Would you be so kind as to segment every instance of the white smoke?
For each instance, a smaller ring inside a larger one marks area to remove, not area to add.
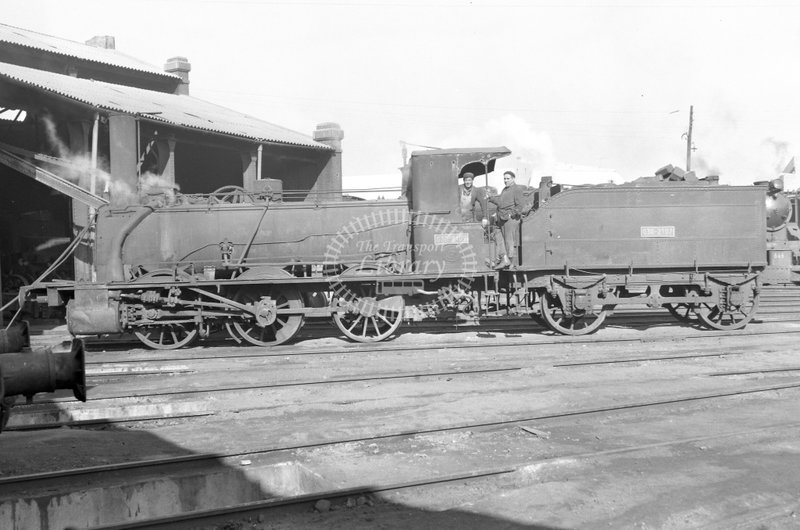
[[[693,136],[693,143],[696,149],[692,154],[692,169],[697,171],[699,177],[706,173],[720,175],[720,182],[724,184],[749,185],[754,182],[774,179],[781,173],[800,145],[800,135],[796,132],[790,109],[783,113],[774,114],[757,112],[747,108],[733,110],[732,102],[722,101],[705,107],[695,108],[695,132]]]
[[[766,137],[759,141],[755,138],[747,139],[735,134],[731,134],[727,141],[723,138],[708,138],[703,141],[702,148],[703,155],[699,157],[696,153],[692,158],[692,169],[697,171],[698,175],[709,174],[716,174],[721,176],[721,182],[727,184],[747,185],[757,181],[771,180],[778,176],[792,157],[793,150],[791,142],[771,137]]]
[[[91,180],[93,171],[95,176],[95,194],[100,195],[107,194],[116,203],[123,203],[136,196],[136,192],[125,183],[120,181],[115,181],[109,173],[99,167],[108,164],[103,158],[98,159],[97,168],[92,168],[91,153],[75,153],[59,137],[55,123],[49,116],[43,116],[42,121],[47,140],[56,157],[67,165],[56,165],[49,170],[58,176],[64,178],[86,190],[91,191]]]
[[[175,183],[174,183],[162,176],[150,172],[146,172],[139,177],[139,190],[141,195],[153,194],[177,191],[181,188]]]
[[[777,174],[781,172],[790,158],[791,158],[790,149],[790,143],[787,141],[781,140],[771,137],[765,139],[762,143],[768,152],[772,150],[772,156],[768,158],[773,164],[772,169]]]
[[[139,180],[138,189],[134,189],[127,183],[121,180],[113,178],[111,174],[100,168],[108,163],[104,158],[98,159],[98,168],[92,169],[91,153],[74,153],[59,137],[55,123],[50,117],[46,116],[42,120],[47,140],[56,157],[67,165],[52,165],[50,171],[91,192],[91,178],[93,170],[95,174],[95,194],[108,197],[109,201],[115,205],[123,205],[139,203],[141,196],[175,191],[178,187],[173,183],[159,175],[148,172],[140,176]]]

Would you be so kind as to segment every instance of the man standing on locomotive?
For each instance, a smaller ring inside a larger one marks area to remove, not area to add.
[[[486,204],[484,198],[484,194],[479,190],[473,186],[474,182],[474,174],[470,172],[463,173],[463,184],[459,186],[460,207],[462,222],[472,222],[476,221],[475,214],[475,207],[476,201],[481,207],[482,216],[486,214]]]
[[[502,234],[501,240],[503,249],[500,253],[500,261],[495,269],[505,269],[512,265],[515,257],[517,243],[519,239],[519,230],[521,213],[524,207],[525,200],[523,187],[515,184],[515,173],[511,171],[506,171],[503,176],[505,186],[498,196],[489,196],[488,200],[497,206],[497,224]]]

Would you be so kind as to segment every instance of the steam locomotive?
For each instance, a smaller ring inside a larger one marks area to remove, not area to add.
[[[768,185],[725,186],[706,179],[674,180],[651,177],[620,185],[562,187],[546,179],[526,193],[513,267],[498,271],[493,268],[499,238],[497,226],[486,211],[476,223],[461,218],[458,182],[469,171],[479,180],[493,171],[497,160],[510,154],[506,147],[415,151],[405,169],[406,185],[400,200],[345,201],[341,196],[294,202],[283,192],[281,180],[260,180],[251,188],[227,187],[209,195],[164,194],[146,203],[122,207],[104,206],[97,210],[94,246],[96,281],[48,287],[49,303],[66,303],[68,328],[75,336],[132,332],[148,347],[163,349],[180,348],[223,329],[238,342],[264,346],[280,345],[294,337],[306,319],[331,319],[344,335],[359,342],[381,341],[394,334],[404,320],[421,320],[452,311],[477,318],[495,315],[530,315],[558,334],[580,335],[596,331],[615,308],[636,304],[667,308],[679,318],[693,311],[707,328],[734,329],[746,326],[758,309],[760,277],[768,262],[779,258],[767,248],[767,207]]]
[[[768,264],[762,276],[762,283],[767,284],[800,284],[800,229],[798,225],[797,213],[800,207],[800,197],[797,192],[789,193],[784,193],[784,183],[782,177],[769,182],[766,200],[767,224],[767,229],[766,233]]]

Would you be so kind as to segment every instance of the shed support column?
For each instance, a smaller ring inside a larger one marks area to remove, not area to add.
[[[174,158],[176,142],[174,135],[166,139],[160,139],[157,141],[159,162],[158,160],[158,165],[161,169],[161,176],[164,183],[174,186],[176,182],[175,175],[175,163]]]
[[[313,140],[332,146],[334,150],[330,158],[325,165],[320,173],[309,197],[318,195],[321,200],[342,200],[342,140],[344,136],[343,131],[337,123],[323,123],[318,125],[316,129],[313,133]]]
[[[116,204],[130,204],[136,202],[138,178],[137,173],[137,133],[136,118],[124,115],[109,115],[110,173],[114,186],[110,200]],[[97,191],[101,194],[106,191],[105,186],[111,183],[101,183]]]
[[[67,125],[69,146],[71,153],[83,157],[90,157],[89,135],[93,125],[90,121],[81,121],[77,122],[69,122]],[[79,281],[88,281],[92,279],[91,275],[93,258],[90,239],[86,238],[76,249],[73,255],[74,278]],[[71,198],[72,233],[74,237],[88,225],[89,206]],[[88,189],[88,176],[82,173],[79,185]]]
[[[243,182],[243,187],[248,190],[255,190],[255,181],[259,179],[260,177],[257,172],[258,168],[258,150],[252,150],[248,152],[240,152],[242,164]]]

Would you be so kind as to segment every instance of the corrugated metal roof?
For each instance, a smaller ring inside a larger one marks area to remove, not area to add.
[[[309,136],[206,101],[185,95],[170,94],[92,80],[76,78],[65,75],[0,62],[0,76],[81,102],[103,110],[119,112],[178,126],[245,138],[259,142],[274,142],[323,149],[333,149],[328,145],[315,141]]]
[[[147,73],[175,79],[179,78],[176,74],[168,73],[157,67],[116,50],[94,47],[86,44],[0,23],[0,41],[56,54]]]

